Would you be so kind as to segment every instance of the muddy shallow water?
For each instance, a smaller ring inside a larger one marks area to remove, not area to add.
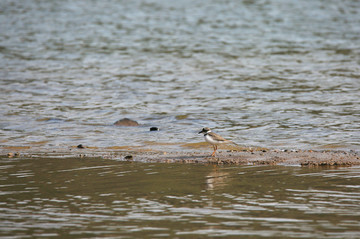
[[[97,237],[178,238],[217,236],[233,237],[246,236],[254,238],[267,237],[325,238],[356,238],[360,232],[360,168],[321,168],[270,166],[218,166],[207,164],[175,164],[124,162],[116,160],[96,158],[11,158],[0,158],[0,236],[15,238],[40,237],[71,238]]]

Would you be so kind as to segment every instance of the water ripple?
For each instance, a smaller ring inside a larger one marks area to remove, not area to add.
[[[359,50],[358,46],[360,21],[357,1],[344,2],[319,0],[310,2],[266,2],[210,1],[205,4],[200,1],[163,2],[159,1],[148,2],[139,0],[119,4],[113,0],[108,0],[101,4],[94,2],[86,4],[77,2],[63,4],[56,2],[40,4],[32,0],[23,5],[6,0],[0,3],[3,34],[0,38],[0,86],[1,116],[0,131],[3,146],[30,145],[41,141],[44,148],[82,144],[104,147],[123,145],[143,145],[147,141],[180,143],[200,141],[195,131],[205,125],[215,128],[225,136],[245,145],[259,145],[267,147],[288,147],[355,148],[359,146]],[[111,127],[113,123],[123,117],[130,117],[140,122],[145,127],[140,129],[127,129]],[[161,126],[164,133],[153,138],[146,134],[149,126]],[[186,120],[175,119],[179,115],[189,115]],[[59,120],[55,121],[37,120],[45,118]]]
[[[359,206],[360,198],[358,174],[359,168],[324,169],[316,168],[254,166],[228,167],[214,167],[210,165],[154,164],[130,163],[99,159],[49,159],[25,159],[1,160],[0,181],[0,224],[2,236],[54,236],[71,235],[75,237],[104,236],[146,237],[199,236],[237,236],[245,235],[257,237],[268,236],[287,236],[309,238],[328,236],[336,238],[353,237],[359,233]]]

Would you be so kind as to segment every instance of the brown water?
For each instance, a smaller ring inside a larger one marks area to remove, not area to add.
[[[66,159],[13,159],[1,158],[0,163],[0,237],[7,238],[151,238],[198,238],[212,236],[234,237],[245,236],[253,238],[269,237],[284,238],[358,238],[360,231],[360,168],[310,168],[273,166],[247,166],[215,167],[211,165],[132,163],[115,160],[70,158]]]
[[[180,144],[186,142],[194,143],[204,140],[196,134],[204,126],[216,128],[217,132],[240,144],[268,147],[325,148],[337,148],[358,149],[360,140],[360,2],[356,0],[273,1],[199,0],[166,1],[148,0],[120,1],[116,0],[94,1],[45,1],[31,0],[23,1],[1,0],[0,8],[0,146],[36,146],[42,149],[61,148],[81,144],[96,147],[129,146],[142,146],[154,142]],[[125,117],[133,118],[143,125],[138,128],[124,128],[111,126],[114,122]],[[160,127],[160,132],[148,133],[150,126]]]

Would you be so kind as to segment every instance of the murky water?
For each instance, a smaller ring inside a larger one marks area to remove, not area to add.
[[[5,159],[0,159],[0,237],[23,238],[31,237],[86,238],[92,237],[125,238],[198,238],[210,236],[225,236],[237,238],[241,236],[289,238],[357,238],[360,233],[360,168],[316,168],[255,166],[217,167],[209,165],[131,163],[112,160],[71,158],[67,159]]]
[[[203,141],[195,133],[204,126],[214,127],[218,132],[240,144],[270,147],[286,147],[309,148],[319,147],[356,148],[360,144],[360,1],[321,0],[309,1],[238,1],[232,0],[190,1],[186,0],[176,1],[143,0],[127,1],[108,0],[102,1],[45,1],[31,0],[23,1],[1,0],[0,5],[0,134],[2,146],[36,146],[46,148],[82,144],[100,147],[124,145],[145,145],[149,142],[163,142],[178,143]],[[115,121],[127,116],[141,123],[143,127],[127,129],[111,126]],[[163,130],[152,134],[148,133],[149,126],[158,126]]]

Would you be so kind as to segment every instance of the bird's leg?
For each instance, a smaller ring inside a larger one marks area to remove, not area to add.
[[[216,149],[216,145],[213,145],[213,148],[214,150],[211,156],[214,157],[215,155]]]
[[[212,154],[212,157],[214,157],[217,149],[217,145],[213,145],[214,150]]]

